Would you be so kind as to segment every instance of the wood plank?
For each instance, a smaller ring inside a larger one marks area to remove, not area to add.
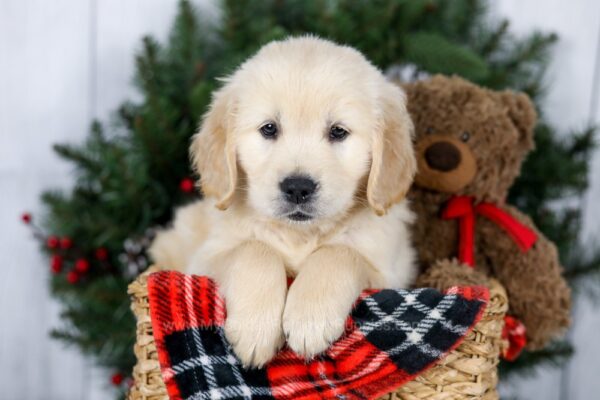
[[[566,133],[571,129],[583,126],[587,123],[589,116],[589,106],[592,94],[591,85],[594,73],[595,52],[598,33],[598,16],[600,12],[600,2],[593,0],[583,0],[566,4],[563,0],[546,0],[542,3],[537,1],[507,0],[499,0],[491,4],[499,14],[507,17],[511,23],[511,29],[519,34],[530,33],[535,29],[558,33],[559,40],[554,49],[552,60],[546,80],[549,89],[544,104],[544,112],[551,122]]]
[[[589,299],[585,301],[579,301],[574,318],[576,323],[571,333],[572,338],[576,345],[576,355],[571,362],[567,371],[569,383],[568,387],[569,399],[576,400],[594,399],[599,397],[600,389],[600,383],[597,366],[600,359],[600,346],[597,341],[600,330],[600,312],[597,301]],[[600,238],[600,149],[597,149],[594,155],[590,173],[590,187],[584,200],[583,233],[583,240],[597,251]],[[595,57],[594,69],[595,79],[589,83],[593,93],[591,94],[589,122],[600,127],[600,31],[596,36],[596,46],[595,51],[590,51]],[[600,12],[595,8],[595,15],[600,25]],[[597,287],[598,281],[593,282]]]
[[[176,13],[176,2],[166,2],[162,0],[132,0],[125,2],[117,0],[103,0],[98,3],[97,66],[96,84],[97,92],[95,116],[105,121],[124,100],[135,100],[140,98],[133,85],[134,63],[134,56],[141,47],[142,36],[151,35],[162,43],[166,40],[171,24]],[[218,12],[214,2],[209,0],[196,0],[191,2],[202,14],[217,18]]]
[[[499,13],[508,17],[517,32],[530,32],[532,28],[554,31],[559,35],[559,41],[555,49],[547,80],[549,90],[544,106],[544,111],[549,120],[566,134],[572,129],[582,128],[590,121],[600,123],[600,112],[594,116],[590,116],[590,106],[593,95],[592,83],[597,66],[596,61],[597,42],[600,28],[600,3],[593,0],[585,0],[569,3],[559,0],[547,0],[543,2],[511,0],[501,0],[493,4]],[[527,377],[504,386],[502,391],[505,396],[517,395],[521,399],[591,399],[600,392],[600,381],[594,378],[597,373],[595,366],[600,356],[600,349],[595,339],[600,328],[600,314],[586,303],[579,302],[574,319],[574,326],[569,335],[576,347],[576,355],[564,370],[544,369],[534,377]],[[589,226],[598,227],[600,219],[597,206],[592,205],[600,198],[600,154],[596,158],[592,178],[593,182],[584,215],[585,229]]]
[[[67,165],[60,163],[52,153],[50,146],[53,142],[80,139],[87,133],[89,113],[89,72],[88,55],[90,10],[88,1],[11,0],[0,2],[0,133],[0,192],[2,196],[0,242],[0,258],[3,269],[3,278],[0,282],[0,314],[4,317],[0,327],[0,375],[1,397],[7,399],[46,399],[81,400],[87,388],[85,363],[80,353],[48,338],[48,330],[58,325],[58,305],[49,298],[47,281],[49,270],[28,230],[19,223],[19,215],[24,210],[39,211],[38,196],[41,190],[50,187],[68,187],[70,180]]]

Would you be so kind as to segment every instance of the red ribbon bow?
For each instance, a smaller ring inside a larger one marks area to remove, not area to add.
[[[509,214],[493,204],[486,202],[480,203],[474,206],[472,197],[466,196],[455,196],[448,203],[442,214],[442,219],[459,219],[459,246],[458,257],[460,261],[473,267],[474,265],[474,253],[475,225],[476,215],[480,215],[494,222],[507,232],[523,252],[527,251],[534,245],[537,240],[537,234],[526,226],[522,224]]]
[[[508,340],[509,345],[503,354],[503,358],[508,361],[512,361],[516,360],[527,343],[526,334],[526,329],[522,322],[511,316],[507,315],[504,319],[505,323],[502,333],[503,339]]]
[[[458,257],[461,262],[473,267],[475,266],[474,248],[475,242],[475,229],[476,215],[480,215],[492,221],[505,230],[523,252],[527,252],[537,241],[537,234],[532,230],[518,221],[512,216],[492,203],[484,202],[474,205],[473,197],[465,196],[454,196],[447,204],[442,213],[442,219],[459,219],[459,240]],[[517,358],[526,344],[526,328],[518,319],[510,316],[505,316],[505,327],[502,334],[503,338],[508,340],[509,348],[502,354],[506,360],[512,361]]]

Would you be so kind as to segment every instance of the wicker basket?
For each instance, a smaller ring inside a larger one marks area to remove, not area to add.
[[[439,363],[412,381],[405,384],[395,392],[384,396],[379,400],[410,400],[427,399],[431,400],[462,399],[499,399],[496,391],[497,379],[497,367],[500,353],[506,344],[500,337],[504,324],[503,319],[508,307],[506,292],[498,282],[492,281],[490,288],[490,302],[481,320],[460,345]],[[137,339],[133,349],[138,361],[133,370],[134,381],[128,396],[128,400],[168,400],[166,388],[162,380],[157,351],[152,334],[147,291],[147,278],[150,273],[155,272],[157,268],[150,268],[129,286],[128,292],[132,297],[132,309],[137,319]]]

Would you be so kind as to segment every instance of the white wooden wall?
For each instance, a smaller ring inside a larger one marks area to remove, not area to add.
[[[555,31],[560,37],[549,72],[547,81],[551,88],[545,106],[545,110],[552,123],[568,132],[570,128],[581,127],[588,123],[600,124],[600,108],[598,104],[600,64],[599,57],[600,41],[600,2],[593,0],[583,0],[568,2],[560,0],[501,0],[493,3],[498,13],[509,18],[515,32],[530,32],[532,28]],[[600,327],[600,311],[589,302],[577,302],[574,314],[575,326],[570,335],[577,346],[575,358],[562,370],[548,370],[533,380],[526,378],[505,388],[504,394],[518,394],[521,399],[576,400],[600,399],[600,345],[596,341]],[[592,175],[592,187],[586,199],[582,199],[585,205],[584,231],[587,239],[595,236],[600,240],[600,209],[597,204],[600,199],[600,152],[596,153]]]
[[[91,118],[107,119],[110,112],[125,99],[135,95],[131,85],[134,50],[139,47],[141,36],[150,32],[163,40],[176,9],[175,0],[1,0],[0,5],[0,206],[0,269],[0,400],[104,400],[112,397],[108,376],[96,369],[76,351],[48,338],[48,330],[58,325],[58,305],[49,298],[47,287],[48,271],[28,230],[19,221],[19,214],[25,210],[39,211],[38,195],[45,188],[70,186],[71,177],[68,165],[60,162],[50,149],[54,142],[79,141],[86,135]]]
[[[74,350],[48,338],[47,331],[58,324],[58,306],[49,298],[47,288],[48,273],[28,230],[19,223],[19,215],[23,210],[39,211],[38,194],[47,187],[69,187],[71,176],[68,167],[51,153],[51,144],[56,142],[79,141],[86,135],[91,117],[105,119],[125,99],[137,96],[132,88],[133,52],[139,45],[141,36],[148,33],[164,38],[175,11],[176,0],[0,0],[0,222],[0,352],[0,400],[90,400],[110,398],[108,378]],[[516,32],[529,32],[533,27],[555,30],[561,37],[549,76],[552,89],[547,100],[546,109],[552,121],[562,128],[579,127],[589,122],[600,123],[600,89],[594,74],[600,74],[597,58],[600,32],[600,2],[593,0],[566,2],[562,0],[500,0],[492,4],[496,12],[511,19]],[[600,329],[600,313],[590,304],[579,302],[576,311],[576,324],[571,334],[580,351],[566,369],[545,371],[536,378],[520,381],[502,388],[507,396],[518,394],[523,399],[570,399],[577,400],[600,399],[600,345],[597,340]],[[596,205],[600,199],[600,152],[595,160],[592,187],[586,199],[585,235],[600,237],[600,210]],[[216,15],[212,5],[207,12]],[[197,4],[210,0],[196,0]]]

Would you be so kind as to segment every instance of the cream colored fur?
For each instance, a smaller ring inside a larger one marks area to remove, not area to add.
[[[150,251],[155,261],[164,268],[211,276],[216,279],[226,300],[228,315],[224,332],[244,365],[259,366],[267,362],[281,346],[285,337],[291,349],[308,357],[320,353],[342,334],[346,317],[360,292],[366,288],[407,287],[415,276],[414,257],[408,229],[413,217],[404,198],[415,172],[415,161],[411,144],[412,126],[406,110],[403,91],[391,83],[356,50],[312,37],[302,37],[267,44],[224,82],[191,145],[193,162],[201,177],[201,183],[206,199],[177,210],[173,227],[159,233]],[[300,223],[289,220],[278,184],[293,174],[308,175],[318,182],[310,221]],[[280,129],[277,139],[265,139],[258,131],[265,121],[274,121]],[[343,142],[332,142],[327,139],[332,124],[342,126],[351,133]],[[296,278],[287,290],[286,275]]]

